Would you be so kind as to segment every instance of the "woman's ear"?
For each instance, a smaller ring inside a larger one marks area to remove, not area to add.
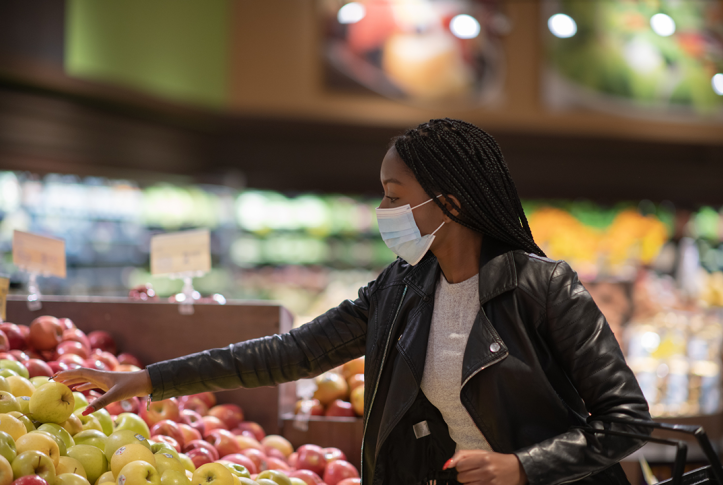
[[[457,208],[461,207],[461,206],[457,198],[454,195],[448,194],[440,197],[442,203],[449,212],[455,216],[459,218],[459,211]],[[448,223],[452,222],[452,220],[446,213],[442,216],[444,217],[444,221]]]

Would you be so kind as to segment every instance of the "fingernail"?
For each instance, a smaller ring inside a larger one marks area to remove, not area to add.
[[[93,406],[91,405],[90,405],[83,411],[82,415],[85,416],[86,416],[94,412],[95,410]]]
[[[452,464],[452,458],[450,458],[450,459],[446,461],[443,467],[443,470],[445,470],[449,468]]]

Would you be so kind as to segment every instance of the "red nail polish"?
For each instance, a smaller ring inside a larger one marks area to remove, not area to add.
[[[93,406],[91,405],[90,405],[83,411],[82,415],[85,416],[86,416],[90,414],[95,411]]]
[[[443,471],[444,470],[448,469],[451,465],[452,461],[452,458],[450,458],[450,459],[446,461],[443,467]]]

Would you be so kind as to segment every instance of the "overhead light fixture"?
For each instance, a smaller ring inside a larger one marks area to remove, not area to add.
[[[344,24],[353,24],[358,22],[364,18],[366,14],[365,6],[360,3],[356,2],[350,2],[340,8],[337,15],[337,19],[339,23]]]
[[[548,28],[552,34],[559,38],[569,38],[575,35],[577,31],[577,26],[575,21],[569,16],[565,14],[560,13],[551,16],[548,20]]]
[[[651,27],[655,33],[661,36],[666,37],[671,35],[675,32],[676,28],[675,21],[671,17],[667,15],[662,13],[658,13],[651,17],[650,22]]]
[[[712,78],[711,82],[714,92],[718,95],[723,96],[723,73],[716,73]]]
[[[450,29],[453,35],[461,39],[472,39],[477,37],[481,30],[479,22],[472,16],[465,14],[461,14],[452,18],[450,25]]]

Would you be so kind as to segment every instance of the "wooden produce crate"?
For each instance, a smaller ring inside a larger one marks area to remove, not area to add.
[[[28,325],[36,316],[45,315],[70,318],[78,328],[87,333],[97,330],[106,330],[115,338],[119,351],[133,353],[145,364],[169,359],[208,349],[227,346],[232,343],[290,331],[292,325],[292,317],[289,311],[276,303],[263,301],[229,301],[225,305],[213,304],[196,304],[194,315],[180,315],[178,303],[134,301],[124,298],[90,297],[42,297],[42,310],[33,312],[28,309],[25,296],[8,296],[7,320],[12,323]],[[246,420],[258,422],[268,434],[279,434],[281,430],[280,411],[283,401],[295,400],[293,394],[285,399],[281,387],[263,387],[254,389],[241,389],[217,393],[219,402],[240,404],[244,411]],[[293,388],[286,388],[286,392],[293,392]]]

